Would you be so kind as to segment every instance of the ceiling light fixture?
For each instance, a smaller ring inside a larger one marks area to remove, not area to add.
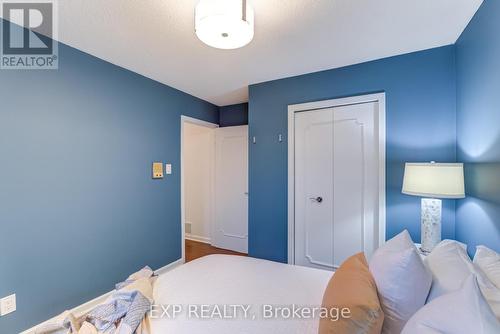
[[[248,44],[253,39],[254,33],[254,12],[247,0],[201,0],[196,7],[195,14],[195,28],[196,34],[201,41],[212,47],[220,49],[235,49],[240,48]]]

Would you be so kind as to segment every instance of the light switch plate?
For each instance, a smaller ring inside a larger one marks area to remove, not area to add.
[[[153,179],[159,179],[163,178],[163,163],[159,162],[154,162],[153,164],[152,171],[152,175]]]
[[[16,311],[16,296],[17,295],[13,294],[4,298],[0,299],[0,316],[3,316],[11,313],[15,311]]]
[[[165,168],[165,172],[167,175],[171,175],[172,173],[172,165],[170,164],[166,164]]]

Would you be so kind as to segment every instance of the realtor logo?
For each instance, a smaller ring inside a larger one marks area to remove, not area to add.
[[[56,9],[57,3],[53,0],[27,0],[23,1],[15,0],[0,0],[2,22],[1,43],[1,57],[0,68],[5,69],[58,69],[58,43],[54,41],[57,37],[57,13]]]

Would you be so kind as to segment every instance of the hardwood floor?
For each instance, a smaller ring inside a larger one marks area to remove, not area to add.
[[[228,250],[217,248],[205,243],[198,242],[186,239],[185,242],[185,248],[186,262],[188,262],[207,255],[216,254],[234,255],[243,256],[247,256],[247,254],[240,253]]]

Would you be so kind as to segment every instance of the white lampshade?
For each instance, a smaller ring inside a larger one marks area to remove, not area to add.
[[[234,49],[242,47],[246,45],[253,39],[254,33],[254,12],[247,0],[201,0],[196,7],[195,14],[195,28],[196,34],[201,41],[210,46],[221,49]]]
[[[432,198],[456,199],[465,197],[464,178],[463,163],[406,163],[405,168],[402,193],[410,195]]]

